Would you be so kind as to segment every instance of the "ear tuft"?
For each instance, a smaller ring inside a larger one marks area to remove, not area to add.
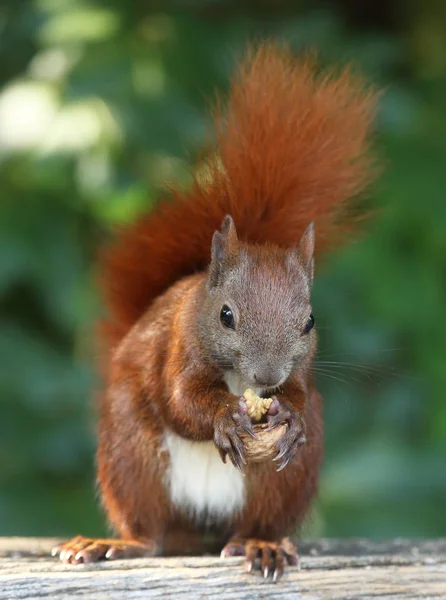
[[[222,223],[221,228],[220,228],[222,233],[225,234],[229,231],[231,227],[235,228],[233,219],[231,215],[226,215],[223,220]]]
[[[314,224],[312,221],[308,226],[301,238],[298,248],[298,253],[303,265],[307,272],[311,280],[313,279],[314,269],[314,260],[315,238],[315,231]]]
[[[239,247],[237,234],[232,216],[226,215],[222,223],[221,231],[215,231],[212,238],[211,255],[211,263],[209,273],[209,285],[211,288],[216,286],[224,268],[238,253]]]
[[[235,226],[233,219],[231,215],[226,215],[222,222],[221,231],[222,235],[226,238],[227,242],[226,244],[229,254],[233,254],[237,252],[238,248],[238,238]]]
[[[222,264],[225,254],[225,250],[224,246],[225,242],[222,233],[219,231],[215,231],[213,235],[212,241],[211,252],[212,260]]]

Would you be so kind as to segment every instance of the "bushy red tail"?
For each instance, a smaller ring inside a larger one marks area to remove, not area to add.
[[[218,109],[215,116],[217,139],[216,150],[206,162],[197,167],[192,188],[187,192],[174,192],[171,201],[161,202],[155,210],[118,235],[116,241],[104,251],[102,262],[103,288],[110,316],[109,343],[116,344],[156,297],[182,276],[205,268],[209,261],[211,237],[226,214],[232,214],[240,238],[252,242],[269,242],[285,247],[295,246],[309,221],[316,221],[317,252],[326,251],[352,221],[344,209],[349,201],[362,191],[371,178],[371,161],[369,155],[369,137],[375,102],[374,94],[364,89],[363,82],[346,70],[337,76],[330,73],[319,73],[313,60],[296,61],[288,51],[267,44],[254,51],[250,51],[234,76],[225,113]]]

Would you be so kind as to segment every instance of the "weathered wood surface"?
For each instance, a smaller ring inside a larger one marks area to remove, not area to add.
[[[446,599],[446,540],[424,541],[397,540],[379,543],[362,540],[322,540],[301,545],[301,569],[289,568],[283,579],[277,584],[266,582],[259,576],[248,575],[241,570],[241,559],[223,559],[212,557],[133,559],[74,566],[62,564],[47,554],[57,540],[49,539],[0,538],[0,600],[64,599],[107,600],[148,599],[161,597],[194,600],[218,599],[251,600],[256,598],[309,600],[360,599]]]

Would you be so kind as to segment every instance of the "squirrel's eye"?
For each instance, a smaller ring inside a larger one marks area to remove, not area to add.
[[[313,328],[315,324],[315,320],[313,314],[311,313],[308,319],[304,329],[304,333],[306,334],[310,332]]]
[[[220,313],[220,319],[222,323],[226,328],[233,329],[235,328],[234,318],[232,310],[226,305],[223,305],[223,306]]]

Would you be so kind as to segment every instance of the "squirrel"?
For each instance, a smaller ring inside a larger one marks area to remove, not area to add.
[[[196,168],[190,190],[175,189],[148,214],[123,229],[103,250],[100,260],[101,286],[110,317],[100,330],[105,349],[104,365],[105,389],[101,397],[97,459],[98,482],[106,514],[119,539],[92,539],[79,536],[52,549],[62,561],[72,564],[106,559],[221,550],[222,556],[245,556],[245,568],[276,581],[288,565],[298,564],[297,548],[288,536],[299,530],[316,493],[323,451],[322,399],[311,382],[317,339],[311,301],[315,259],[344,240],[358,217],[347,209],[372,180],[374,168],[369,146],[377,94],[349,69],[322,72],[311,57],[296,58],[288,48],[266,42],[248,49],[233,75],[225,110],[219,102],[213,112],[216,142]],[[250,387],[260,396],[275,398],[264,418],[270,429],[286,423],[286,433],[278,440],[276,459],[246,465],[241,434],[254,435],[243,394]]]

